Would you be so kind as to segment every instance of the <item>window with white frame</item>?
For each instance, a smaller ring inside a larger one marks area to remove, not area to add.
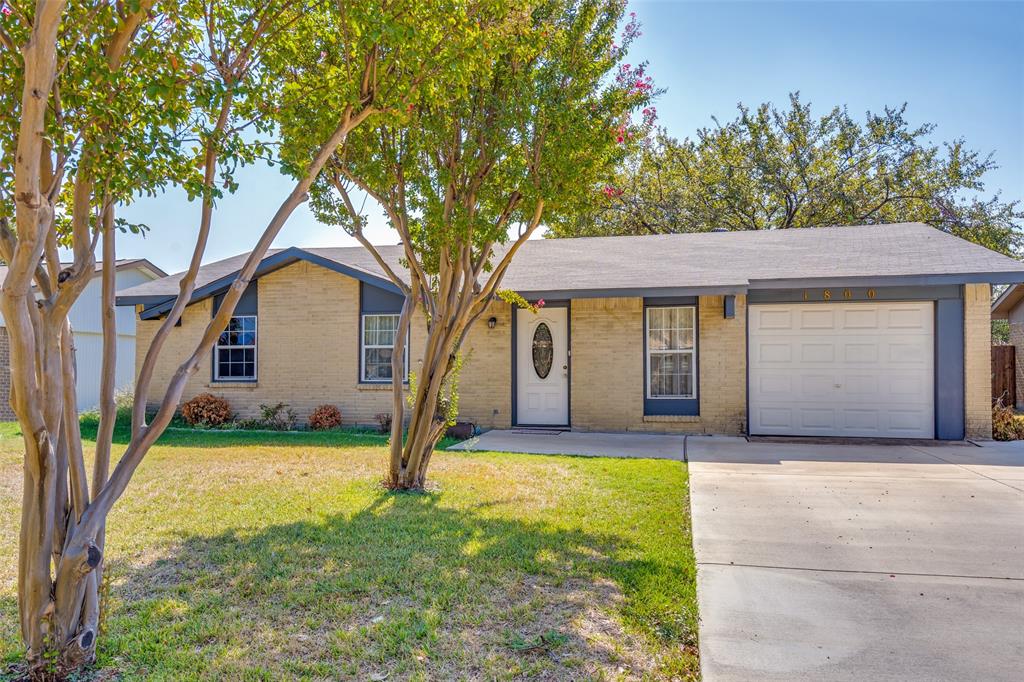
[[[392,378],[392,358],[400,315],[396,314],[374,314],[362,314],[361,381],[366,382],[390,382]],[[408,380],[408,352],[409,344],[407,339],[405,346],[405,373],[404,380]]]
[[[646,309],[647,359],[647,397],[652,398],[669,398],[678,399],[695,398],[696,367],[695,362],[695,306],[676,306],[672,307],[650,307]]]
[[[220,381],[256,381],[257,315],[239,315],[231,318],[226,328],[219,337],[214,354],[214,379]]]

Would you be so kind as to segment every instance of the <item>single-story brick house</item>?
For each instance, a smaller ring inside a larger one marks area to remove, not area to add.
[[[468,336],[460,393],[461,417],[485,428],[556,426],[584,430],[963,439],[990,437],[990,285],[1024,281],[1024,264],[922,224],[529,241],[522,249],[503,282],[530,300],[547,301],[538,314],[496,300]],[[226,397],[241,416],[256,415],[260,403],[286,402],[302,416],[323,402],[339,406],[347,423],[373,423],[376,414],[390,411],[390,351],[402,298],[366,250],[354,247],[276,249],[265,258],[220,343],[189,383],[186,398],[205,391]],[[194,296],[167,346],[153,382],[158,390],[201,333],[244,259],[244,254],[202,267]],[[119,292],[118,304],[135,306],[138,316],[138,366],[154,331],[178,292],[179,274]],[[409,364],[415,372],[426,332],[420,318],[411,331]],[[382,247],[393,268],[399,269],[400,246]]]
[[[1024,286],[1018,285],[1011,285],[1004,290],[992,304],[992,319],[1008,319],[1009,333],[1009,342],[1015,349],[1016,394],[1013,398],[1015,407],[1019,409],[1024,408]]]

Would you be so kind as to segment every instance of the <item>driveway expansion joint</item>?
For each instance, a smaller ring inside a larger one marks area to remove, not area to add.
[[[944,578],[990,580],[1024,581],[1024,577],[1002,576],[987,576],[956,574],[930,573],[852,569],[820,568],[797,566],[788,566],[711,561],[702,561],[698,560],[695,565],[702,566],[733,567],[813,572],[851,574],[880,575],[915,577],[927,577]]]
[[[908,446],[912,449],[935,458],[945,463],[952,465],[977,476],[1005,486],[1013,490],[1024,493],[1024,489],[1019,488],[1004,481],[999,480],[973,470],[964,465],[946,459],[920,448],[913,446]]]

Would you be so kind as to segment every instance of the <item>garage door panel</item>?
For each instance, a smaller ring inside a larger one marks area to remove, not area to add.
[[[777,397],[785,397],[792,394],[793,390],[792,375],[785,372],[765,372],[758,376],[758,390],[763,395]]]
[[[827,308],[804,308],[799,311],[799,330],[809,330],[816,331],[824,329],[833,330],[836,326],[836,318],[835,311]]]
[[[879,428],[879,412],[875,409],[847,409],[842,412],[843,420],[843,426],[846,431],[854,430],[859,431],[871,431],[878,434]]]
[[[803,429],[812,430],[831,430],[836,428],[836,410],[829,408],[806,407],[799,410],[800,425]]]
[[[863,308],[861,309],[846,309],[842,311],[842,327],[846,330],[877,330],[879,327],[879,317],[877,309]]]
[[[827,374],[805,374],[800,377],[801,395],[805,398],[814,398],[827,397],[831,395],[834,389],[837,379],[833,373]]]
[[[926,311],[919,307],[899,307],[891,308],[888,312],[888,329],[910,329],[921,330],[930,329],[932,317],[929,313],[926,320]]]
[[[775,430],[776,434],[785,432],[793,427],[793,409],[784,407],[766,407],[758,409],[758,418],[762,424],[766,429]]]
[[[887,362],[892,365],[902,366],[913,365],[921,366],[930,365],[931,344],[923,341],[895,341],[885,344]]]
[[[757,354],[758,360],[766,365],[770,365],[787,364],[791,362],[793,357],[793,350],[790,342],[777,342],[773,343],[765,343],[759,346]]]
[[[799,359],[801,363],[827,363],[832,364],[835,360],[835,343],[828,343],[817,342],[809,343],[805,342],[800,344],[800,350]]]
[[[933,355],[933,303],[853,303],[758,305],[750,307],[750,432],[777,435],[817,435],[932,438],[934,434]]]
[[[761,329],[770,330],[788,330],[792,328],[792,317],[790,309],[780,308],[772,309],[764,308],[754,312],[754,320]]]
[[[863,341],[861,342],[846,342],[842,344],[843,348],[842,357],[845,363],[861,363],[874,364],[878,362],[879,354],[879,348],[878,343],[871,341]]]

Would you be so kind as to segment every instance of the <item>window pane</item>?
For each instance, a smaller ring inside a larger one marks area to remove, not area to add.
[[[392,350],[388,349],[369,348],[364,350],[364,380],[371,381],[390,380],[392,376],[391,366]]]
[[[218,346],[215,351],[215,377],[223,379],[256,379],[256,318],[252,316],[232,317],[218,341]]]
[[[692,353],[652,353],[650,357],[650,394],[654,397],[680,397],[693,395],[693,358]]]
[[[648,308],[648,346],[651,351],[668,350],[688,350],[694,348],[694,309],[689,307]]]
[[[362,381],[390,381],[392,377],[391,360],[400,316],[395,314],[369,314],[363,316],[363,370]]]

